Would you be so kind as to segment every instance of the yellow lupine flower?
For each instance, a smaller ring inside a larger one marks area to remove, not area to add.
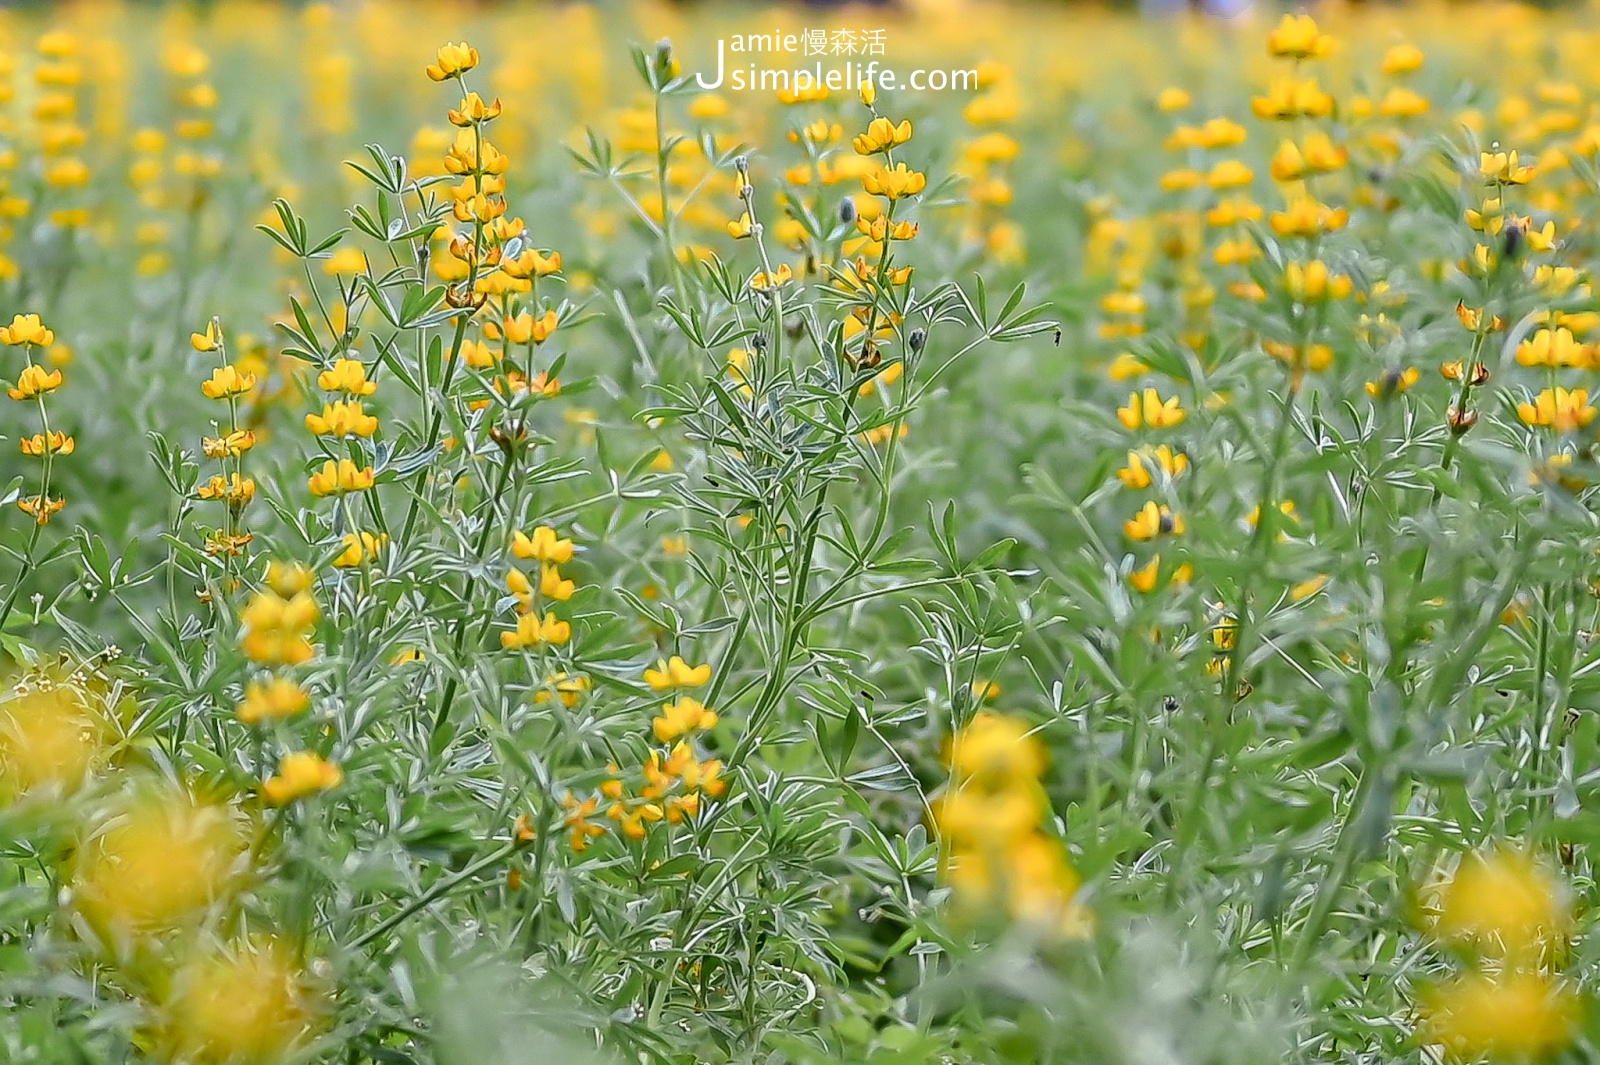
[[[204,333],[192,333],[190,339],[192,347],[198,352],[207,353],[216,351],[223,343],[222,333],[215,320],[208,322]]]
[[[101,934],[117,939],[132,935],[163,932],[200,917],[229,892],[247,848],[241,828],[225,808],[205,803],[180,792],[151,792],[132,799],[77,851],[72,882],[73,904]]]
[[[1265,120],[1287,121],[1303,117],[1328,117],[1333,111],[1333,97],[1321,89],[1316,79],[1279,78],[1270,85],[1267,95],[1252,97],[1251,108],[1256,117]]]
[[[284,806],[301,798],[336,788],[342,783],[343,775],[341,769],[313,752],[297,751],[284,756],[279,765],[278,773],[265,781],[261,789],[262,798],[273,806]]]
[[[716,712],[706,707],[697,700],[688,696],[682,696],[672,703],[664,704],[662,714],[654,718],[652,723],[654,735],[659,742],[668,743],[690,732],[708,730],[715,727],[719,719]]]
[[[658,660],[655,668],[649,668],[644,671],[644,679],[651,688],[658,691],[679,688],[699,687],[709,682],[712,675],[712,668],[709,663],[691,667],[681,656],[675,655],[663,662]]]
[[[1319,58],[1328,54],[1333,45],[1333,38],[1319,31],[1315,21],[1310,15],[1285,14],[1277,26],[1268,36],[1267,47],[1269,54],[1275,57],[1301,60]]]
[[[54,343],[55,336],[52,330],[44,327],[38,314],[15,314],[10,326],[0,326],[0,343],[10,346],[33,345],[48,347]]]
[[[332,565],[337,568],[354,568],[375,557],[388,544],[388,536],[382,533],[352,532],[344,535],[342,539],[343,548],[338,556],[333,559]]]
[[[224,501],[234,508],[242,508],[252,501],[255,493],[256,486],[253,479],[244,477],[236,472],[225,478],[220,475],[213,475],[208,481],[197,486],[196,494],[199,499]]]
[[[548,645],[563,645],[570,641],[571,627],[569,623],[559,619],[552,613],[547,612],[542,618],[530,612],[519,616],[516,630],[503,631],[500,635],[502,647],[506,649],[518,649]]]
[[[219,438],[206,437],[202,439],[202,452],[209,459],[219,459],[227,457],[238,457],[255,446],[257,441],[255,432],[249,430],[235,430]]]
[[[264,681],[252,681],[246,688],[243,699],[236,712],[241,722],[250,725],[292,717],[305,712],[310,706],[310,696],[302,687],[290,678],[278,676]]]
[[[46,454],[69,455],[75,451],[75,439],[61,431],[52,431],[48,434],[37,433],[29,437],[20,438],[19,443],[22,454],[32,456],[42,456]]]
[[[216,1062],[272,1062],[286,1060],[311,1033],[321,1006],[295,962],[292,950],[275,940],[259,937],[223,948],[211,948],[182,962],[172,973],[157,1013],[164,1056],[173,1060]]]
[[[1559,433],[1571,433],[1588,426],[1596,416],[1596,409],[1590,404],[1587,389],[1556,388],[1542,390],[1532,403],[1522,402],[1518,407],[1519,417],[1526,425],[1551,428]]]
[[[340,249],[324,260],[322,267],[324,273],[334,277],[359,275],[367,270],[367,260],[360,248],[346,247]]]
[[[376,391],[376,384],[367,380],[365,366],[358,360],[342,358],[336,361],[332,368],[321,372],[318,377],[318,386],[323,390],[329,392],[343,392],[356,396],[370,396]]]
[[[331,459],[326,461],[321,469],[311,475],[308,481],[309,489],[314,496],[320,497],[370,489],[375,484],[375,475],[372,466],[361,468],[348,458],[341,458],[336,461]]]
[[[1185,524],[1182,516],[1172,512],[1163,504],[1147,501],[1135,517],[1124,523],[1124,533],[1131,539],[1138,541],[1148,541],[1164,535],[1179,536],[1185,532]]]
[[[503,105],[497,97],[492,104],[488,104],[475,92],[468,92],[457,109],[447,110],[447,119],[451,124],[462,128],[466,128],[498,119],[503,111]]]
[[[1534,167],[1520,163],[1518,151],[1513,150],[1509,152],[1500,151],[1480,153],[1479,172],[1486,184],[1521,185],[1529,183],[1534,177],[1536,172]]]
[[[1152,471],[1159,471],[1169,480],[1174,479],[1189,468],[1189,458],[1181,453],[1175,453],[1166,444],[1155,448],[1127,452],[1127,465],[1117,471],[1117,477],[1125,487],[1136,490],[1147,488],[1153,483]]]
[[[920,172],[911,170],[902,162],[891,168],[881,166],[875,170],[862,175],[861,180],[866,192],[893,200],[921,193],[926,188],[926,176]]]
[[[56,390],[63,382],[62,372],[58,369],[47,371],[37,365],[29,364],[21,372],[16,386],[8,388],[7,393],[12,400],[21,401],[29,400]]]
[[[540,526],[535,528],[531,537],[519,531],[514,532],[511,549],[516,558],[535,559],[544,563],[565,564],[572,559],[574,551],[573,540],[560,538],[555,529],[547,526]]]
[[[224,399],[250,392],[257,384],[256,374],[241,371],[235,366],[231,364],[214,369],[210,379],[202,383],[201,390],[206,397],[212,399]]]
[[[451,42],[438,49],[436,63],[427,65],[425,71],[430,80],[438,82],[457,76],[479,65],[479,53],[465,42],[458,44]]]
[[[576,590],[576,582],[562,577],[556,565],[545,562],[541,567],[541,573],[539,589],[541,596],[554,601],[568,601]]]
[[[1568,368],[1582,368],[1593,365],[1594,352],[1591,346],[1577,342],[1568,328],[1547,329],[1541,327],[1531,337],[1520,342],[1515,353],[1516,360],[1520,365],[1529,367]]]
[[[1404,42],[1392,46],[1387,50],[1382,61],[1381,69],[1384,74],[1394,76],[1415,72],[1423,66],[1425,57],[1421,49],[1410,43]]]
[[[1502,848],[1465,857],[1448,884],[1440,891],[1433,933],[1445,940],[1471,941],[1497,952],[1526,956],[1567,931],[1570,923],[1569,906],[1561,882],[1526,851]]]
[[[1327,299],[1342,299],[1348,297],[1353,286],[1348,276],[1331,274],[1326,264],[1320,260],[1313,260],[1307,263],[1293,262],[1285,263],[1284,272],[1285,290],[1291,298],[1299,302],[1317,302]]]
[[[1158,94],[1155,101],[1157,109],[1164,112],[1171,112],[1185,109],[1191,105],[1192,101],[1191,94],[1183,88],[1175,86],[1170,86],[1161,90]]]
[[[1403,370],[1395,369],[1388,370],[1379,378],[1365,383],[1364,388],[1369,397],[1376,399],[1384,399],[1405,392],[1420,379],[1420,371],[1414,367],[1409,367]]]
[[[378,418],[365,413],[360,401],[338,401],[331,404],[325,404],[321,415],[307,414],[304,420],[307,429],[315,435],[341,437],[352,436],[371,437],[378,429]]]
[[[1471,1062],[1487,1058],[1524,1061],[1547,1057],[1569,1044],[1577,1034],[1582,1006],[1574,990],[1560,978],[1536,970],[1513,968],[1464,973],[1431,989],[1422,1001],[1424,1020],[1421,1033],[1425,1041],[1442,1045],[1453,1061]]]
[[[1161,556],[1157,553],[1143,566],[1128,573],[1128,583],[1137,591],[1147,594],[1155,590],[1159,582],[1161,574]],[[1182,585],[1189,583],[1193,575],[1193,565],[1185,562],[1172,569],[1168,577],[1169,584]]]
[[[1156,429],[1173,427],[1181,423],[1186,415],[1177,396],[1162,399],[1155,388],[1149,387],[1140,392],[1130,393],[1128,404],[1117,410],[1118,421],[1127,429],[1134,430],[1144,427]]]
[[[883,117],[877,117],[870,122],[866,131],[853,139],[854,150],[860,155],[865,156],[887,151],[912,139],[913,128],[910,120],[902,120],[898,125]]]

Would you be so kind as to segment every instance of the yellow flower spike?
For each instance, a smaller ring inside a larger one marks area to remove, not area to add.
[[[459,75],[478,66],[480,59],[477,50],[471,47],[465,42],[458,44],[451,42],[438,49],[436,63],[427,65],[425,71],[430,80],[440,82]]]
[[[1108,366],[1107,373],[1111,380],[1119,382],[1128,380],[1141,376],[1149,371],[1149,366],[1130,353],[1122,352],[1117,355]]]
[[[267,586],[278,596],[287,599],[310,593],[315,586],[315,575],[309,567],[296,562],[286,562],[274,559],[269,562],[266,577]],[[303,605],[298,610],[303,611]]]
[[[261,788],[261,795],[265,801],[274,806],[284,806],[303,798],[338,788],[344,779],[340,768],[312,752],[301,751],[288,754],[280,761],[278,773],[264,782]]]
[[[255,725],[263,722],[281,720],[304,713],[310,706],[310,696],[300,685],[286,677],[274,677],[264,681],[254,681],[247,685],[243,699],[236,712],[241,722],[247,725]]]
[[[0,343],[11,346],[34,345],[47,348],[55,342],[55,333],[43,325],[38,314],[15,314],[10,326],[0,326]]]
[[[318,386],[325,392],[344,392],[354,396],[371,396],[376,390],[376,383],[368,381],[364,364],[357,360],[343,358],[336,361],[332,368],[321,372],[318,377]]]
[[[54,391],[63,383],[63,372],[58,369],[47,371],[37,365],[29,364],[22,369],[16,386],[7,389],[7,395],[14,401],[26,401]]]
[[[682,656],[675,655],[665,662],[658,661],[655,668],[647,668],[644,672],[644,680],[653,689],[659,691],[677,688],[690,688],[703,686],[711,681],[712,669],[709,663],[691,667]]]
[[[302,664],[315,657],[315,650],[306,638],[321,614],[315,601],[307,591],[285,598],[272,591],[262,591],[252,597],[241,616],[244,628],[240,643],[241,650],[250,661],[267,666],[293,666]]]
[[[535,528],[531,537],[519,531],[514,532],[511,550],[516,557],[524,559],[535,559],[543,563],[564,564],[572,559],[574,552],[573,540],[560,538],[555,529],[547,526],[540,526]]]
[[[527,575],[519,569],[513,568],[508,571],[506,582],[508,590],[522,603],[525,610],[533,595],[533,586]]]
[[[110,748],[113,721],[79,691],[67,686],[23,686],[12,682],[0,688],[0,803],[34,798],[53,803],[83,787]]]
[[[1284,289],[1295,302],[1320,302],[1327,299],[1337,300],[1347,298],[1353,289],[1349,276],[1332,274],[1326,264],[1320,260],[1313,260],[1307,263],[1291,262],[1284,265]]]

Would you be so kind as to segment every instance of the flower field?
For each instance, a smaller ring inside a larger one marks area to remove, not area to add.
[[[1597,1050],[1594,851],[1600,843],[1600,426],[1590,385],[1600,367],[1600,11],[1490,4],[1149,20],[1104,9],[922,0],[903,8],[219,3],[81,3],[0,12],[0,633],[0,1061],[192,1063],[1138,1063],[1591,1061]]]

